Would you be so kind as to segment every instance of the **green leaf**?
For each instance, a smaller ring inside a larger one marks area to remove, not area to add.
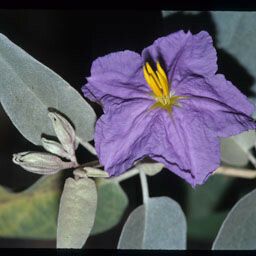
[[[194,239],[195,240],[212,240],[215,238],[220,226],[225,218],[227,214],[226,210],[223,212],[218,212],[210,213],[210,214],[206,216],[202,216],[198,218],[187,218],[188,226],[188,235],[189,237]]]
[[[256,249],[256,190],[254,190],[248,194],[238,201],[232,209],[224,221],[213,244],[213,250],[224,250],[228,249],[233,250],[247,250]]]
[[[75,180],[72,178],[68,178],[65,182],[64,189],[61,197],[59,210],[57,232],[57,248],[82,248],[90,233],[94,223],[96,211],[97,203],[97,192],[95,183],[92,179],[86,178]]]
[[[157,197],[155,198],[149,198],[146,205],[141,205],[132,212],[128,218],[123,228],[118,245],[118,249],[186,249],[186,220],[183,212],[179,205],[173,200],[167,197]]]
[[[88,141],[93,138],[94,128],[96,117],[94,110],[90,106],[81,96],[78,92],[74,89],[63,79],[51,70],[36,60],[8,39],[8,38],[1,34],[0,35],[0,97],[3,107],[13,123],[25,138],[37,145],[41,144],[41,137],[42,133],[49,135],[55,135],[48,113],[49,108],[56,109],[69,118],[75,126],[77,136],[79,140]]]
[[[128,204],[128,200],[127,196],[121,187],[118,183],[106,181],[101,182],[97,183],[98,195],[98,205],[97,207],[95,223],[91,234],[94,235],[104,232],[110,229],[119,223]]]
[[[47,176],[41,178],[33,185],[28,189],[20,193],[13,193],[0,186],[0,237],[20,238],[41,239],[56,239],[57,216],[62,188],[62,181],[60,173],[55,175]],[[98,199],[95,223],[91,234],[97,234],[108,230],[116,225],[121,219],[128,204],[128,198],[118,183],[108,182],[98,179],[102,181],[96,183],[98,192]]]
[[[196,187],[194,190],[191,186],[187,186],[187,212],[188,234],[189,238],[201,240],[205,240],[214,239],[219,227],[224,219],[226,213],[216,211],[216,208],[221,201],[228,189],[234,179],[230,177],[219,176],[217,175],[211,175],[204,185]]]
[[[187,192],[188,198],[188,217],[193,217],[198,218],[203,217],[208,215],[214,211],[214,209],[220,201],[222,197],[227,190],[229,186],[233,180],[233,178],[220,176],[216,175],[212,175],[206,182],[203,186],[199,186],[194,189],[189,186],[187,187],[188,189],[188,194]]]
[[[60,174],[56,174],[49,176],[40,178],[37,182],[28,189],[23,192],[17,193],[13,193],[8,191],[2,187],[0,187],[0,236],[3,237],[18,238],[41,239],[56,239],[56,224],[58,207],[61,185],[61,178]]]

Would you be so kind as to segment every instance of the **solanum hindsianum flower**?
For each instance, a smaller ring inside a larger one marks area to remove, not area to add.
[[[193,186],[203,183],[207,178],[220,164],[220,138],[231,136],[256,127],[254,120],[250,117],[253,112],[254,107],[240,91],[221,74],[217,74],[217,63],[216,51],[212,44],[212,39],[206,31],[193,35],[189,32],[179,31],[165,37],[159,38],[150,46],[144,49],[141,54],[126,50],[109,54],[94,61],[91,68],[91,76],[87,78],[88,82],[82,89],[85,97],[102,104],[104,113],[97,122],[94,139],[97,152],[101,163],[109,174],[116,176],[130,168],[134,162],[147,157],[162,163],[171,171],[183,178]]]

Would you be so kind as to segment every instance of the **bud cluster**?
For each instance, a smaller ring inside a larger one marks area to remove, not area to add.
[[[59,114],[55,112],[49,112],[49,118],[51,119],[55,133],[60,142],[60,143],[55,141],[44,138],[41,139],[42,145],[49,153],[43,152],[24,152],[16,154],[13,154],[13,163],[20,165],[24,169],[31,172],[39,174],[48,175],[53,174],[61,170],[65,169],[74,168],[78,166],[75,154],[76,146],[77,148],[75,131],[70,123],[64,117]],[[70,161],[63,161],[60,157],[61,157],[66,159]]]

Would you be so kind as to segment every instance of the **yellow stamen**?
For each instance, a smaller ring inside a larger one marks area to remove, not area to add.
[[[150,75],[147,70],[145,66],[144,65],[143,70],[145,79],[155,95],[158,97],[161,97],[162,96],[162,92],[161,91],[154,80]]]
[[[157,76],[159,80],[162,85],[162,88],[164,96],[168,96],[169,94],[169,90],[168,81],[166,81],[164,77],[163,77],[161,73],[158,72],[160,71],[156,71]]]
[[[156,74],[151,67],[147,61],[146,66],[146,68],[148,72],[152,77],[156,83],[159,89],[161,90],[162,86]]]
[[[165,72],[161,66],[159,62],[157,62],[157,70],[163,77],[165,81],[165,83],[169,84],[168,83],[168,80]]]
[[[179,107],[180,105],[178,101],[182,99],[188,98],[185,96],[174,96],[174,93],[171,93],[170,88],[171,87],[166,74],[164,70],[158,61],[156,65],[157,69],[158,70],[154,71],[147,61],[144,67],[143,65],[143,70],[145,79],[147,83],[152,90],[153,91],[153,95],[151,95],[155,98],[156,102],[151,106],[150,110],[161,107],[171,113],[172,111],[172,107],[175,106]]]

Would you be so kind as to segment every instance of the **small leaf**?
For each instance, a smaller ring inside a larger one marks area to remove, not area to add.
[[[97,182],[98,196],[98,205],[97,207],[95,223],[91,234],[95,235],[103,232],[108,230],[112,228],[119,223],[128,204],[128,200],[127,196],[119,184],[114,182],[105,181]]]
[[[160,163],[140,163],[135,166],[141,171],[145,172],[147,175],[152,176],[153,176],[160,172],[164,167],[164,165]]]
[[[224,221],[213,244],[213,250],[227,250],[225,249],[234,250],[256,250],[256,190],[254,190],[248,194],[238,201],[232,209]]]
[[[25,191],[18,193],[13,193],[8,191],[2,187],[0,187],[0,236],[2,237],[30,239],[56,239],[56,226],[57,214],[61,185],[61,174],[56,174],[51,176],[45,176],[41,178],[33,185]]]
[[[93,138],[94,128],[96,117],[94,110],[90,106],[81,96],[78,92],[74,89],[63,79],[51,70],[36,60],[8,39],[5,35],[0,34],[0,97],[2,106],[13,123],[25,138],[37,145],[41,144],[41,134],[55,135],[51,122],[48,116],[48,108],[56,109],[69,118],[75,126],[77,138],[82,141],[84,140],[88,141]]]
[[[57,233],[57,248],[82,248],[90,233],[94,223],[96,211],[97,203],[97,192],[95,183],[92,179],[86,178],[75,180],[69,177],[65,182],[64,189],[61,197],[58,220]]]
[[[234,166],[237,166],[241,167],[247,165],[249,161],[247,154],[247,153],[254,145],[256,141],[256,135],[255,131],[247,131],[235,136],[230,136],[232,137],[222,139],[221,142],[221,158],[223,162]]]
[[[118,249],[186,249],[186,220],[183,212],[179,205],[173,200],[167,197],[157,197],[155,198],[149,198],[146,205],[141,205],[132,212],[128,218],[123,228],[118,245]]]

